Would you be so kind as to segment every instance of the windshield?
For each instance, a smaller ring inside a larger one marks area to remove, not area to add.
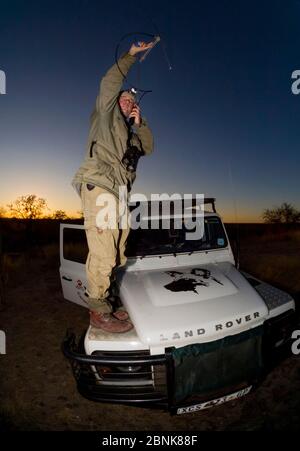
[[[223,225],[219,218],[214,216],[204,218],[204,233],[202,238],[197,240],[186,240],[186,233],[191,233],[194,229],[186,229],[183,224],[183,228],[178,230],[172,228],[172,220],[170,229],[143,229],[131,230],[128,238],[126,250],[126,256],[130,257],[163,254],[174,254],[219,249],[227,247],[227,241]]]

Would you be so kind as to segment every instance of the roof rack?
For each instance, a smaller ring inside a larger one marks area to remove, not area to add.
[[[212,209],[215,214],[216,212],[216,208],[215,206],[216,198],[204,198],[204,204],[211,204]]]

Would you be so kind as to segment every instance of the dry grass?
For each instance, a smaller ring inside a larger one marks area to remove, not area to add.
[[[241,267],[250,273],[269,283],[282,288],[293,294],[299,294],[300,290],[300,230],[291,230],[282,232],[263,235],[254,239],[245,240],[241,242]]]
[[[288,242],[292,241],[299,244],[300,242],[300,230],[286,230],[288,231],[284,231],[268,233],[259,237],[258,240],[260,243],[279,242]]]
[[[49,265],[49,266],[53,266],[58,264],[60,260],[60,251],[59,244],[53,243],[52,244],[48,244],[43,246],[42,249],[43,256]]]
[[[270,256],[258,256],[254,255],[252,256],[247,256],[247,261],[243,262],[242,259],[242,268],[254,275],[265,281],[287,290],[287,291],[295,293],[300,292],[300,266],[299,257],[293,256],[279,256],[270,258]]]
[[[0,408],[0,432],[9,431],[24,431],[39,430],[36,424],[34,417],[30,418],[30,411],[28,411],[28,405],[25,403],[21,404],[19,399],[16,403],[12,403],[11,400],[9,402],[5,402]]]

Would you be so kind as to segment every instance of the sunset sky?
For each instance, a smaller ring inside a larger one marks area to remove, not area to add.
[[[153,90],[142,101],[141,106],[155,137],[155,154],[141,159],[133,192],[149,193],[203,193],[209,197],[217,197],[217,208],[226,221],[257,222],[264,209],[287,201],[300,209],[300,96],[291,92],[293,70],[300,70],[300,0],[226,1],[119,1],[109,2],[90,0],[48,1],[32,1],[2,0],[0,8],[0,69],[6,73],[6,95],[0,95],[0,151],[1,155],[0,206],[4,206],[21,195],[32,194],[45,198],[51,210],[62,209],[73,215],[80,209],[80,199],[71,186],[71,181],[84,156],[89,124],[89,116],[93,109],[101,77],[114,62],[115,49],[123,35],[136,31],[156,34],[155,23],[163,39],[172,67],[170,72],[161,44],[155,47],[143,63],[136,63],[128,80],[139,88]],[[120,42],[120,52],[127,51],[132,38]],[[233,206],[238,206],[236,219]]]

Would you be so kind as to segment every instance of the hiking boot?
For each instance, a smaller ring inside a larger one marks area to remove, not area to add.
[[[113,312],[112,311],[112,315],[120,321],[124,321],[128,319],[129,317],[128,312],[124,310],[117,310]]]
[[[127,332],[133,328],[133,326],[130,322],[126,321],[121,321],[108,313],[104,313],[92,311],[90,311],[90,325],[96,328],[102,329],[104,331],[111,333],[123,333]]]
[[[111,306],[112,310],[111,314],[116,318],[121,321],[127,320],[129,317],[128,313],[124,310],[122,308],[122,303],[118,295],[110,294],[106,299],[106,300]]]

